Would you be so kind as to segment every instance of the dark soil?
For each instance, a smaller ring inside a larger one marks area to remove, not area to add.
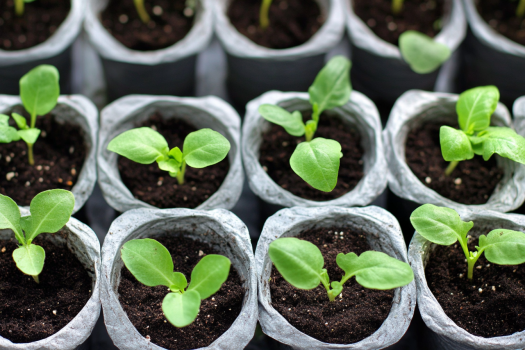
[[[355,13],[380,38],[394,45],[398,45],[398,39],[401,34],[408,30],[415,30],[425,34],[431,37],[435,37],[442,28],[441,19],[448,10],[445,5],[445,0],[405,0],[401,13],[397,15],[393,15],[392,10],[392,0],[344,0],[347,1],[353,1]]]
[[[525,265],[513,266],[505,266],[493,264],[487,261],[484,256],[480,257],[475,267],[472,281],[467,280],[467,262],[460,246],[458,242],[452,246],[438,246],[431,256],[426,269],[426,276],[429,287],[447,315],[460,327],[472,334],[477,336],[488,337],[504,336],[525,330],[525,290],[524,286],[525,276]],[[474,239],[469,244],[469,250],[476,251],[475,247],[479,239]],[[483,230],[482,234],[488,234],[491,229]]]
[[[321,285],[311,290],[301,290],[297,289],[284,280],[273,266],[270,285],[272,301],[272,306],[291,324],[305,334],[327,343],[348,344],[360,341],[377,331],[389,314],[395,290],[384,291],[367,289],[358,284],[353,277],[343,285],[342,299],[338,296],[334,302],[330,302],[325,288]],[[345,253],[353,252],[359,255],[371,249],[366,239],[366,232],[356,229],[326,228],[316,228],[304,231],[297,237],[311,242],[320,249],[325,261],[325,266],[331,281],[340,280],[345,273],[336,265],[336,257],[338,253]],[[343,231],[343,235],[338,234]]]
[[[15,343],[27,343],[37,341],[53,335],[69,323],[83,308],[91,296],[92,280],[82,265],[72,253],[65,247],[58,247],[38,236],[34,243],[43,247],[46,253],[44,268],[40,276],[40,284],[36,283],[32,277],[25,275],[18,269],[12,257],[12,252],[19,246],[14,238],[8,241],[0,241],[0,336],[8,339]]]
[[[173,208],[177,207],[190,208],[195,208],[204,202],[219,189],[229,170],[228,157],[216,164],[203,169],[186,168],[185,181],[184,185],[179,185],[176,178],[171,177],[168,172],[160,170],[156,162],[149,165],[143,165],[132,161],[124,157],[119,157],[118,164],[121,177],[124,183],[136,198],[156,207],[161,208]],[[189,133],[198,130],[182,120],[176,119],[163,120],[159,113],[155,113],[148,119],[136,127],[145,126],[152,127],[165,137],[170,148],[177,146],[182,149],[184,140]]]
[[[482,204],[486,203],[504,174],[504,170],[497,166],[495,155],[488,161],[484,161],[481,156],[476,156],[470,160],[460,162],[450,176],[445,176],[444,172],[449,163],[444,160],[441,151],[439,136],[439,128],[445,123],[427,123],[422,126],[411,130],[406,140],[406,161],[410,168],[423,184],[445,197],[457,202],[467,204]],[[450,125],[457,128],[458,126]]]
[[[130,49],[141,51],[147,51],[163,49],[173,45],[185,37],[192,28],[194,19],[193,12],[189,9],[185,11],[186,5],[186,0],[144,0],[144,5],[150,17],[150,21],[146,24],[141,21],[133,1],[125,0],[110,0],[108,5],[105,10],[101,13],[101,21],[103,25],[117,40]]]
[[[305,182],[292,170],[289,161],[298,143],[304,141],[304,137],[295,137],[290,135],[280,126],[272,124],[271,129],[263,135],[263,139],[260,149],[259,161],[262,167],[277,184],[295,195],[307,199],[319,201],[325,201],[338,198],[351,191],[358,183],[364,175],[363,170],[363,158],[364,151],[361,145],[361,137],[356,129],[351,128],[343,123],[341,119],[327,115],[323,113],[320,118],[320,122],[314,137],[321,137],[338,141],[341,145],[343,156],[340,160],[340,167],[337,185],[332,192],[323,192],[315,189]],[[311,119],[311,112],[304,112],[304,121]]]
[[[520,18],[515,14],[519,3],[518,1],[484,0],[482,1],[476,1],[478,11],[482,18],[495,30],[506,37],[522,45],[525,45],[525,22],[524,18]]]
[[[228,330],[240,313],[243,303],[245,292],[242,281],[235,268],[231,267],[229,277],[218,292],[208,299],[202,300],[199,314],[193,324],[183,328],[176,328],[169,323],[164,316],[161,309],[162,301],[168,292],[165,286],[148,287],[138,282],[124,266],[121,271],[121,279],[118,291],[120,301],[131,322],[142,335],[163,348],[177,350],[194,349],[208,346]],[[196,264],[207,254],[220,254],[207,244],[175,235],[156,239],[169,250],[174,261],[174,270],[184,274],[190,283],[191,272]]]
[[[12,51],[26,49],[37,45],[45,41],[53,35],[68,15],[70,10],[70,1],[62,0],[40,0],[29,3],[25,3],[24,15],[19,17],[15,14],[14,5],[14,0],[4,0],[0,2],[0,50]]]
[[[38,117],[36,126],[43,131],[34,146],[34,166],[28,165],[27,144],[22,140],[5,144],[0,144],[0,193],[10,197],[19,205],[29,205],[34,196],[43,191],[53,189],[60,189],[71,190],[77,180],[87,154],[82,131],[79,126],[67,123],[59,124],[51,113],[43,117]]]
[[[301,45],[308,41],[320,28],[324,24],[325,19],[318,4],[315,0],[274,0],[270,6],[269,15],[269,26],[264,30],[260,28],[259,19],[261,0],[233,0],[228,10],[227,14],[234,27],[242,34],[257,44],[266,47],[274,49],[285,49]]]

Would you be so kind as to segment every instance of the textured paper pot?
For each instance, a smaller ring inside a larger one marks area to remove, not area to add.
[[[77,258],[84,267],[92,279],[92,293],[90,298],[86,304],[78,314],[63,328],[51,336],[41,340],[29,343],[14,343],[0,336],[0,349],[5,350],[72,350],[89,349],[89,344],[85,342],[90,335],[99,317],[101,305],[99,297],[100,273],[101,260],[100,253],[100,244],[96,235],[88,226],[73,218],[71,218],[64,228],[56,234],[41,234],[42,237],[57,246],[66,246]],[[0,230],[0,240],[7,240],[13,238],[15,234],[10,230]],[[29,215],[29,211],[25,209],[21,209],[22,216]]]
[[[408,262],[405,243],[399,225],[394,217],[386,211],[380,208],[372,206],[363,208],[344,208],[334,207],[312,208],[295,207],[281,210],[266,221],[257,246],[255,257],[259,290],[259,319],[263,332],[272,338],[286,345],[285,348],[298,349],[351,349],[362,350],[383,349],[399,341],[408,328],[412,319],[416,303],[416,289],[414,281],[406,286],[396,289],[391,310],[387,318],[376,332],[359,342],[352,344],[328,344],[313,338],[301,332],[294,327],[279,313],[271,305],[271,295],[268,281],[271,275],[272,263],[268,255],[269,244],[276,239],[282,237],[294,237],[304,230],[314,227],[353,227],[365,230],[368,235],[367,239],[372,249],[383,252],[404,262]]]
[[[459,326],[447,316],[429,288],[425,275],[425,268],[428,262],[430,254],[437,246],[424,238],[416,232],[410,244],[408,255],[409,261],[414,271],[417,290],[417,302],[423,320],[430,330],[427,344],[432,345],[431,349],[440,350],[513,350],[525,348],[525,331],[506,336],[487,338],[472,335]],[[504,214],[492,211],[481,210],[476,212],[467,213],[461,215],[462,220],[474,222],[475,227],[487,228],[483,234],[489,233],[488,229],[501,228],[525,232],[525,216],[513,214]],[[476,240],[480,233],[470,233]],[[481,321],[490,323],[490,319]]]
[[[148,119],[154,112],[159,111],[164,118],[179,118],[198,128],[210,128],[220,133],[227,138],[231,145],[228,155],[230,166],[229,171],[221,186],[212,196],[195,209],[212,209],[219,208],[232,209],[241,195],[244,179],[240,151],[240,118],[233,108],[221,99],[212,96],[199,98],[184,98],[161,96],[134,95],[122,98],[109,105],[101,111],[101,127],[97,158],[98,167],[99,185],[108,204],[118,211],[123,212],[131,209],[142,208],[155,208],[150,205],[135,198],[122,181],[117,165],[118,155],[107,150],[107,146],[112,139],[125,131],[134,128],[136,124]]]
[[[387,103],[392,103],[404,92],[411,89],[433,90],[439,74],[449,74],[443,78],[450,82],[455,78],[442,69],[428,74],[418,74],[412,71],[407,63],[403,60],[398,46],[392,44],[381,39],[354,13],[351,0],[341,0],[345,3],[346,23],[352,46],[352,58],[353,66],[351,72],[353,86],[372,99]],[[450,9],[450,14],[444,20],[444,27],[434,39],[438,42],[447,45],[454,54],[465,37],[467,26],[461,0],[449,0],[446,8]],[[457,55],[453,55],[451,60],[457,59]]]
[[[80,32],[84,18],[86,0],[71,0],[71,9],[69,14],[65,20],[51,37],[43,43],[27,49],[14,51],[8,51],[0,50],[0,94],[6,94],[15,95],[19,93],[19,81],[21,77],[33,68],[41,64],[50,64],[55,66],[59,71],[60,75],[61,89],[63,93],[69,93],[71,88],[71,46]]]
[[[243,106],[249,101],[269,90],[294,91],[306,91],[324,65],[326,53],[338,44],[342,38],[344,30],[344,23],[343,8],[340,0],[317,0],[327,21],[309,41],[301,45],[287,49],[270,49],[256,44],[237,31],[230,21],[226,13],[231,0],[215,0],[212,5],[215,18],[215,31],[227,55],[228,71],[227,85],[230,96],[235,103]]]
[[[168,95],[185,96],[194,94],[195,82],[195,70],[197,54],[207,48],[212,36],[212,14],[210,9],[209,0],[198,0],[194,24],[189,33],[181,40],[168,48],[152,51],[138,51],[127,48],[117,40],[104,28],[99,19],[100,13],[107,7],[108,0],[86,0],[88,4],[87,13],[84,27],[91,43],[101,57],[107,87],[108,99],[112,101],[123,96],[140,93],[141,94]]]
[[[152,343],[140,334],[129,320],[118,299],[118,288],[120,281],[120,272],[123,266],[120,250],[124,243],[132,239],[151,238],[169,235],[172,231],[183,232],[186,237],[200,240],[209,244],[218,251],[228,257],[244,282],[246,292],[241,313],[228,330],[205,349],[215,350],[224,349],[232,350],[243,349],[253,337],[258,317],[257,306],[257,285],[254,259],[248,231],[245,224],[231,212],[221,209],[206,211],[187,209],[136,209],[124,213],[112,223],[102,249],[103,263],[102,269],[103,285],[101,296],[105,322],[108,332],[115,345],[122,350],[135,350],[144,349],[159,350],[164,349]]]
[[[81,128],[86,150],[86,158],[79,174],[78,179],[71,191],[75,197],[75,205],[73,213],[75,213],[81,209],[92,193],[97,177],[96,150],[98,142],[98,134],[99,130],[98,121],[98,110],[90,100],[80,95],[61,95],[58,100],[58,104],[52,112],[59,123],[67,122],[78,126]],[[10,115],[12,111],[20,113],[24,110],[20,98],[16,96],[0,95],[0,113],[6,114]],[[38,139],[35,145],[38,148]]]
[[[386,181],[387,165],[385,160],[381,135],[381,124],[378,112],[374,104],[365,96],[357,91],[353,91],[347,104],[326,112],[329,116],[336,116],[357,129],[362,138],[362,146],[365,152],[363,158],[364,176],[353,190],[342,196],[333,200],[320,202],[301,198],[284,189],[272,180],[259,163],[259,149],[262,142],[262,134],[270,129],[271,125],[258,113],[258,107],[264,103],[276,104],[290,111],[297,110],[303,111],[311,109],[308,93],[269,91],[248,104],[244,121],[242,141],[243,147],[243,161],[250,187],[254,193],[266,202],[286,207],[299,206],[311,207],[316,206],[364,206],[369,204],[381,194],[386,187]],[[320,123],[324,123],[321,118]]]

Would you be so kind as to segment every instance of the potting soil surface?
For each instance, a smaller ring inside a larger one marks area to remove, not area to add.
[[[131,322],[141,334],[155,344],[167,349],[181,350],[201,348],[209,345],[227,331],[241,312],[245,291],[242,281],[235,268],[231,266],[229,277],[217,293],[206,299],[202,300],[199,313],[195,321],[187,327],[176,328],[167,321],[162,311],[162,301],[168,292],[165,286],[148,287],[138,282],[125,266],[121,269],[121,279],[118,289],[120,302]],[[209,254],[221,254],[207,244],[174,233],[156,239],[168,249],[174,261],[174,271],[183,273],[186,277],[189,285],[192,270],[203,257]]]
[[[78,259],[65,247],[58,247],[38,236],[33,243],[44,248],[46,255],[43,270],[39,277],[40,283],[36,283],[32,277],[25,275],[17,268],[12,256],[13,251],[19,246],[14,238],[8,241],[0,241],[0,336],[10,340],[15,343],[27,343],[37,341],[48,337],[56,333],[69,323],[83,308],[91,296],[92,280]]]
[[[299,143],[305,141],[304,137],[296,137],[289,134],[280,126],[272,124],[270,130],[264,133],[260,149],[259,161],[262,167],[275,182],[284,189],[302,198],[319,201],[325,201],[338,198],[351,191],[364,176],[362,159],[364,151],[361,145],[361,137],[357,130],[346,125],[341,119],[323,113],[320,117],[319,126],[313,138],[321,137],[337,141],[341,144],[343,156],[340,160],[340,165],[337,184],[332,192],[324,192],[314,189],[297,175],[290,166],[290,158]],[[311,112],[303,112],[304,121],[311,119]]]
[[[134,162],[124,157],[118,157],[118,166],[122,180],[136,198],[159,208],[173,208],[177,207],[194,208],[201,204],[217,191],[223,182],[229,170],[228,157],[216,164],[202,169],[198,169],[186,166],[185,183],[179,186],[176,177],[171,177],[167,171],[160,170],[156,162],[149,165],[145,165]],[[172,119],[164,120],[159,113],[155,113],[148,120],[136,126],[138,127],[144,126],[153,128],[165,137],[171,150],[177,146],[183,151],[183,141],[189,133],[198,130],[181,119]]]
[[[53,35],[68,15],[70,10],[70,1],[58,0],[40,0],[29,3],[25,3],[24,10],[24,14],[20,17],[15,14],[14,4],[16,0],[4,0],[0,2],[0,49],[10,51],[26,49],[37,45],[44,42]]]
[[[266,29],[262,29],[259,24],[261,0],[233,0],[228,9],[227,14],[232,24],[240,33],[259,45],[274,49],[285,49],[301,45],[308,41],[320,28],[324,24],[325,19],[318,4],[315,0],[273,0],[269,10],[269,25]]]
[[[0,144],[0,193],[11,198],[19,205],[28,206],[33,198],[37,194],[46,190],[55,189],[71,190],[77,181],[87,154],[82,131],[79,126],[68,123],[60,123],[56,121],[53,115],[49,114],[45,116],[37,118],[36,127],[40,129],[41,133],[33,147],[35,164],[29,166],[26,143],[22,140],[5,144]],[[9,122],[14,125],[12,117]],[[31,119],[26,116],[27,121]]]
[[[133,1],[125,0],[110,0],[107,6],[101,14],[101,21],[103,25],[117,40],[130,49],[141,51],[159,50],[173,45],[185,37],[191,29],[193,25],[195,16],[192,9],[186,8],[186,0],[145,0],[144,3],[145,8],[150,17],[150,21],[146,24],[141,21]]]
[[[407,136],[406,147],[406,161],[409,167],[423,184],[445,197],[459,203],[470,204],[485,204],[504,175],[503,169],[497,167],[496,156],[492,156],[487,162],[480,156],[476,156],[472,159],[460,162],[450,176],[445,176],[445,170],[449,163],[444,160],[442,155],[439,137],[440,126],[444,123],[426,123],[420,127],[412,129]],[[450,125],[456,128],[458,126]]]
[[[404,0],[402,11],[395,16],[392,12],[392,0],[353,0],[354,7],[354,11],[359,18],[380,38],[394,45],[398,45],[398,39],[401,34],[408,30],[415,30],[425,34],[431,37],[435,37],[441,29],[442,25],[441,19],[445,12],[445,0]]]
[[[482,0],[484,1],[475,1],[478,11],[481,16],[488,24],[488,25],[501,34],[521,45],[525,45],[525,22],[524,18],[519,18],[516,13],[519,1]]]
[[[330,302],[325,288],[321,285],[311,290],[303,290],[297,289],[284,280],[274,266],[271,275],[270,287],[272,300],[271,305],[292,325],[305,334],[324,342],[338,344],[348,344],[357,342],[373,334],[382,324],[389,314],[395,290],[384,291],[367,289],[358,284],[353,277],[343,285],[342,298],[336,297],[336,301]],[[320,250],[324,258],[326,268],[331,281],[340,281],[345,272],[336,265],[336,254],[353,252],[359,255],[365,251],[372,250],[366,240],[366,233],[358,229],[334,228],[316,228],[303,231],[297,238],[306,240],[316,245]]]

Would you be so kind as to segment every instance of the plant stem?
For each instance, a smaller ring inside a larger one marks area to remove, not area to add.
[[[525,0],[520,0],[517,9],[516,14],[520,19],[524,17],[525,13]]]
[[[15,0],[15,12],[18,17],[19,17],[23,16],[24,12],[24,0]]]
[[[338,295],[334,295],[334,294],[331,289],[330,291],[329,289],[328,293],[329,301],[332,302],[334,301],[337,296]]]
[[[39,283],[39,276],[37,275],[32,275],[32,276],[36,283]]]
[[[448,176],[452,175],[451,174],[459,163],[458,161],[452,161],[448,166],[445,171],[445,175]]]
[[[138,14],[141,20],[144,24],[146,24],[150,21],[150,17],[145,8],[144,4],[144,0],[134,0],[135,6]]]
[[[313,131],[308,129],[309,128],[306,128],[305,133],[305,138],[306,142],[308,142],[312,140],[314,133]]]
[[[261,29],[264,30],[269,26],[269,11],[272,0],[262,0],[260,11],[259,20]]]
[[[398,15],[401,11],[403,7],[403,0],[392,0],[392,12],[394,15]]]
[[[186,163],[183,159],[182,167],[181,165],[181,170],[178,172],[176,177],[179,185],[183,185],[184,183],[184,179],[186,167]]]
[[[30,165],[34,165],[33,148],[33,144],[29,144],[29,143],[27,144],[28,148],[28,160]]]

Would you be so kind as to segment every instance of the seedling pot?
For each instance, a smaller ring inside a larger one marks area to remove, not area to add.
[[[418,74],[412,71],[408,64],[402,58],[399,47],[381,39],[354,13],[352,4],[350,0],[345,2],[346,24],[352,47],[352,59],[353,65],[351,73],[353,86],[375,101],[378,100],[385,103],[391,104],[404,92],[411,89],[433,90],[439,75],[449,83],[455,78],[444,70],[439,70],[426,74]],[[450,12],[444,19],[444,26],[434,40],[448,46],[453,54],[446,64],[453,64],[452,60],[457,60],[458,53],[454,54],[465,37],[467,26],[461,0],[451,0],[449,4]]]
[[[86,4],[85,0],[71,0],[71,9],[67,17],[52,36],[46,41],[38,45],[27,49],[14,51],[8,51],[0,50],[0,93],[5,94],[15,95],[19,93],[19,79],[30,70],[35,67],[42,64],[49,64],[55,66],[58,70],[60,74],[61,88],[63,93],[69,93],[71,89],[71,47],[80,32],[84,18]]]
[[[345,123],[354,126],[361,135],[364,152],[363,161],[364,176],[353,190],[338,198],[327,201],[315,201],[302,198],[295,195],[279,186],[263,169],[259,161],[259,150],[262,143],[262,135],[272,126],[258,113],[258,107],[263,104],[273,104],[278,105],[290,111],[296,110],[305,111],[311,109],[308,93],[270,91],[253,100],[248,104],[244,121],[242,141],[243,145],[243,160],[250,187],[254,193],[267,203],[288,207],[299,206],[309,207],[332,206],[364,206],[370,203],[380,195],[386,187],[386,162],[384,155],[381,134],[380,136],[381,124],[378,112],[372,101],[362,94],[356,91],[351,92],[349,101],[341,107],[334,108],[328,112],[330,116],[341,118]],[[324,123],[322,117],[320,123]]]
[[[171,46],[164,49],[151,51],[138,51],[127,48],[111,35],[102,25],[99,18],[100,14],[108,4],[108,0],[89,0],[84,28],[91,43],[101,57],[109,101],[128,95],[137,93],[146,94],[183,96],[194,95],[195,81],[195,70],[197,55],[208,46],[212,36],[212,14],[208,0],[198,0],[194,23],[190,31],[183,39]]]
[[[414,282],[395,290],[391,311],[386,319],[378,330],[370,336],[356,343],[350,344],[328,344],[313,338],[301,332],[294,327],[278,312],[272,307],[269,280],[272,267],[272,263],[268,255],[269,244],[276,239],[282,237],[295,237],[303,230],[313,227],[329,227],[340,226],[362,228],[369,234],[367,240],[372,249],[383,252],[402,261],[407,263],[406,247],[399,225],[394,217],[383,209],[372,206],[363,208],[344,208],[336,207],[308,208],[296,207],[281,210],[267,220],[258,243],[255,256],[259,289],[259,319],[263,332],[283,344],[288,349],[383,349],[397,342],[405,333],[412,319],[416,301],[416,290]]]
[[[85,147],[86,147],[86,157],[79,173],[78,179],[71,190],[75,197],[75,204],[73,214],[81,209],[92,193],[97,177],[96,152],[99,128],[98,123],[98,111],[94,104],[88,99],[80,95],[63,95],[58,98],[57,105],[52,112],[59,123],[67,122],[76,125],[81,129]],[[16,96],[0,95],[0,113],[6,114],[10,114],[14,108],[19,107],[23,109],[20,97]],[[38,139],[35,145],[38,148]],[[20,190],[25,189],[22,186]]]
[[[127,130],[134,128],[136,123],[146,120],[153,112],[158,111],[166,118],[179,118],[193,125],[198,129],[205,128],[210,128],[220,133],[227,138],[231,145],[228,157],[230,167],[225,179],[217,191],[195,209],[213,209],[218,208],[231,209],[236,203],[241,193],[244,176],[242,169],[240,150],[240,118],[230,105],[217,97],[187,98],[156,96],[134,95],[119,99],[106,107],[101,112],[101,128],[97,158],[99,173],[99,184],[105,199],[115,210],[122,212],[132,209],[141,208],[154,208],[153,206],[135,198],[122,181],[117,165],[117,154],[107,150],[108,143],[118,135]]]
[[[125,213],[115,220],[112,224],[103,246],[103,290],[101,294],[107,330],[115,345],[120,349],[164,349],[149,341],[138,332],[131,322],[120,304],[117,291],[120,281],[120,272],[123,265],[120,250],[123,244],[132,239],[147,238],[153,238],[167,235],[174,230],[184,232],[184,236],[193,239],[198,239],[211,245],[222,254],[229,258],[243,280],[246,291],[241,312],[230,328],[221,336],[205,349],[243,349],[253,337],[257,321],[257,290],[254,260],[248,231],[244,223],[231,213],[222,209],[207,211],[203,211],[187,209],[137,209]]]
[[[270,49],[256,44],[236,30],[226,14],[230,1],[226,0],[212,1],[215,20],[215,31],[227,55],[228,71],[227,85],[230,96],[236,105],[243,106],[249,101],[269,90],[296,91],[306,91],[313,81],[320,69],[325,65],[325,54],[338,44],[342,38],[344,29],[343,7],[340,0],[319,0],[318,2],[326,20],[324,24],[312,38],[302,45],[286,49]]]

